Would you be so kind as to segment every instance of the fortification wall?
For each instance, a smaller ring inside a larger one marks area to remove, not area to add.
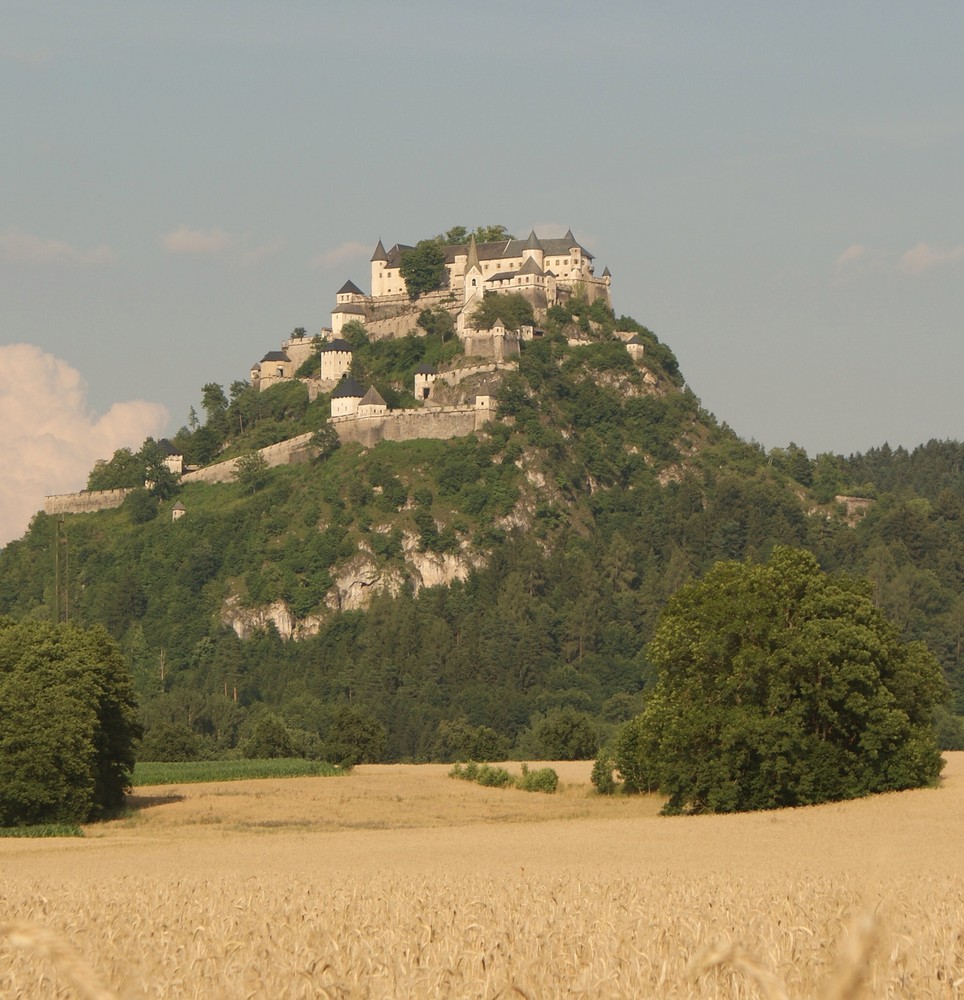
[[[382,441],[399,441],[423,438],[447,439],[468,435],[481,428],[493,416],[489,410],[474,407],[441,407],[403,411],[396,411],[373,417],[361,417],[349,416],[336,418],[331,421],[342,443],[357,442],[366,447],[372,447]]]
[[[491,362],[461,367],[447,371],[438,371],[437,379],[453,387],[457,386],[463,380],[471,376],[491,373],[497,371],[517,370],[518,366],[517,362],[511,361],[507,362]]]
[[[307,444],[313,434],[307,433],[258,449],[258,454],[264,459],[268,466],[272,467],[303,462],[309,459]],[[230,482],[235,479],[237,459],[230,459],[223,462],[187,473],[182,476],[181,482],[196,482],[217,483]]]
[[[44,511],[49,515],[68,513],[87,513],[110,509],[116,509],[122,505],[126,496],[131,493],[132,489],[124,488],[104,491],[80,491],[66,494],[45,496]]]

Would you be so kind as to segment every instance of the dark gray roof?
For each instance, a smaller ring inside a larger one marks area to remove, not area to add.
[[[362,295],[364,294],[361,289],[356,286],[353,281],[348,280],[336,294],[358,294]]]
[[[381,261],[386,259],[386,253],[381,239],[379,239],[371,260],[372,261]]]
[[[415,372],[418,374],[437,374],[437,370],[435,366],[423,363],[424,364],[419,365]]]
[[[401,254],[405,251],[415,249],[413,246],[402,244],[395,244],[384,256],[388,267],[399,267]]]
[[[270,351],[261,360],[264,362],[274,362],[279,361],[286,362],[290,362],[290,358],[284,351]]]
[[[332,311],[333,313],[342,314],[365,315],[365,310],[362,305],[355,303],[348,303],[346,304],[338,304]]]
[[[371,386],[365,394],[359,405],[386,405],[385,401],[374,386]]]
[[[635,334],[625,342],[630,345],[644,345],[644,343],[637,334]]]
[[[157,443],[159,449],[164,455],[171,456],[180,455],[183,453],[178,449],[176,448],[170,440],[166,438],[162,438]]]
[[[345,339],[337,338],[324,344],[321,348],[321,353],[336,352],[342,352],[353,353],[353,348]]]
[[[492,243],[476,243],[476,252],[480,261],[491,261],[514,257],[521,257],[524,249],[542,249],[546,255],[561,256],[569,253],[574,248],[578,248],[586,258],[593,260],[593,255],[576,241],[570,229],[563,238],[536,238],[534,247],[531,242],[535,235],[534,229],[527,240],[505,240]],[[444,245],[445,263],[450,264],[458,257],[468,257],[470,244]],[[398,267],[402,251],[414,248],[403,244],[397,244],[383,257],[372,257],[373,260],[385,259],[389,267]]]
[[[506,271],[504,272],[498,272],[487,277],[486,281],[498,281],[507,280],[515,277],[520,272],[512,271]]]
[[[611,272],[608,266],[607,265],[602,273],[602,277],[612,277]]]
[[[535,260],[535,259],[529,256],[523,264],[519,272],[521,274],[533,274],[540,275],[545,274],[543,270]]]
[[[331,399],[340,398],[360,398],[364,396],[365,391],[359,383],[352,376],[347,376],[341,380],[339,384],[331,394]]]
[[[251,370],[260,370],[261,364],[256,362],[256,363],[251,366]]]
[[[542,243],[540,242],[533,228],[530,233],[525,245],[525,249],[535,249],[542,250],[543,248]]]

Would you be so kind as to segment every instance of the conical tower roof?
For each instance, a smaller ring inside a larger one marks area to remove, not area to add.
[[[371,260],[372,262],[379,261],[387,261],[387,255],[381,239],[379,239]]]
[[[533,229],[530,233],[525,245],[524,249],[531,250],[544,250],[543,246]]]
[[[471,234],[468,246],[466,266],[466,272],[473,267],[478,270],[481,270],[475,238],[474,234]]]
[[[365,394],[359,405],[387,405],[383,398],[374,386],[371,386]]]

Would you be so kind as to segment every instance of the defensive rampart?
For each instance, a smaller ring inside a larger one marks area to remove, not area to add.
[[[455,387],[465,379],[475,375],[486,374],[497,371],[514,370],[518,369],[518,363],[513,361],[486,363],[462,367],[446,371],[439,371],[436,378],[450,386]]]
[[[448,439],[468,435],[480,429],[493,416],[490,409],[473,406],[469,407],[442,407],[390,412],[382,415],[363,417],[352,415],[331,419],[331,423],[343,443],[356,442],[366,447],[372,447],[382,441],[399,441],[426,438]]]
[[[307,433],[277,443],[258,450],[258,453],[270,467],[293,464],[308,460],[307,443],[313,434]],[[182,482],[224,483],[233,481],[236,476],[237,459],[231,459],[186,473],[181,478]]]
[[[122,505],[126,496],[133,490],[125,488],[111,490],[99,491],[80,491],[66,494],[46,496],[44,502],[44,512],[49,515],[68,513],[87,513],[117,508]]]

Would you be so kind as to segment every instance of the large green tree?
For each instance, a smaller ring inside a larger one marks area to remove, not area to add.
[[[486,295],[469,318],[469,325],[477,329],[490,329],[495,323],[500,318],[507,330],[518,330],[524,325],[531,325],[535,322],[532,304],[519,293],[491,293]]]
[[[89,629],[0,619],[0,826],[54,822],[79,822],[92,819],[121,804],[134,762],[133,745],[140,732],[131,677],[120,650],[101,626]]]
[[[925,785],[936,781],[942,766],[932,726],[934,707],[946,698],[946,687],[936,658],[921,644],[903,642],[896,626],[874,605],[867,582],[824,574],[810,552],[778,546],[767,564],[719,562],[701,580],[683,587],[667,604],[647,651],[658,672],[657,684],[642,714],[624,727],[617,740],[615,764],[631,788],[656,788],[668,795],[667,812],[726,812],[809,804]]]
[[[421,240],[414,248],[402,252],[399,267],[400,276],[405,280],[408,293],[413,300],[423,293],[431,291],[439,287],[445,274],[444,255],[443,246],[436,240]]]

